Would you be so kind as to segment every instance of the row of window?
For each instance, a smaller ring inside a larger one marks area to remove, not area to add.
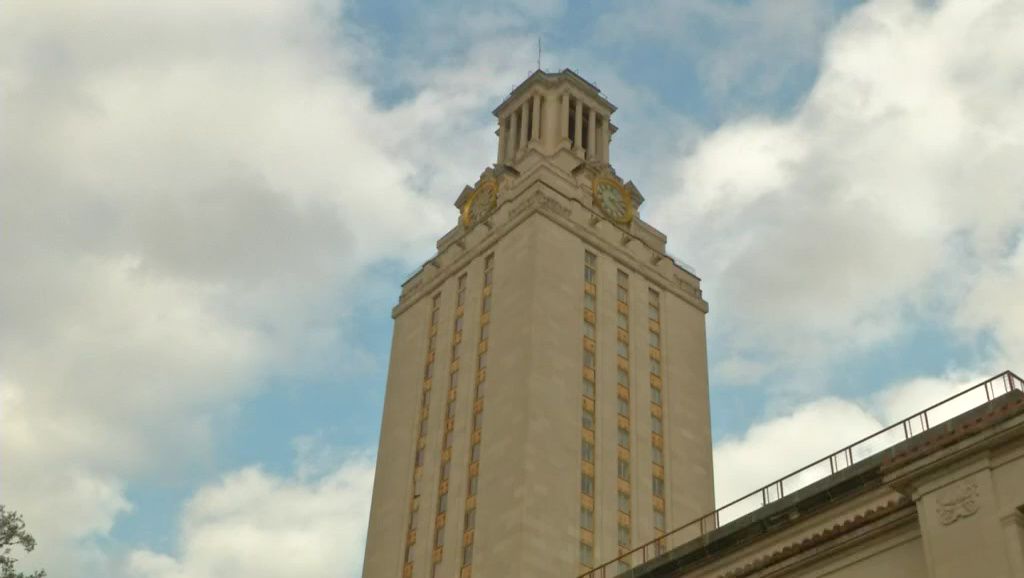
[[[404,559],[403,578],[410,578],[412,574],[414,545],[416,541],[416,531],[420,499],[420,485],[422,477],[426,437],[428,429],[429,405],[436,345],[437,326],[439,318],[440,303],[441,293],[433,295],[431,307],[428,342],[421,396],[421,403],[419,415],[419,423],[414,462],[413,485]]]
[[[651,445],[652,469],[653,521],[655,536],[662,536],[666,530],[665,499],[664,448],[661,366],[661,325],[660,297],[657,291],[651,289],[648,293],[648,316],[650,377],[651,407]],[[660,541],[656,543],[656,553],[661,554],[666,544]]]
[[[464,512],[462,563],[460,578],[470,578],[471,568],[473,557],[476,503],[479,475],[480,447],[482,432],[482,422],[484,398],[484,386],[486,382],[486,375],[490,312],[492,297],[493,265],[494,257],[492,253],[484,258],[484,281],[482,291],[480,325],[480,337],[477,352],[477,369],[475,382],[473,423],[472,427],[468,474],[467,493]]]
[[[583,374],[581,452],[582,456],[581,471],[580,526],[579,559],[582,566],[589,569],[594,565],[594,511],[595,481],[594,474],[595,436],[595,400],[596,382],[595,377],[596,357],[596,297],[597,259],[594,253],[587,251],[584,254],[584,286],[583,299],[584,305],[583,328]]]
[[[447,517],[447,508],[452,446],[453,446],[459,374],[459,362],[463,339],[463,324],[467,274],[462,274],[457,278],[456,295],[456,306],[454,315],[445,417],[440,460],[440,469],[437,504],[434,528],[434,546],[432,558],[431,577],[435,576],[444,556],[444,540]]]
[[[580,543],[580,563],[585,568],[592,568],[594,561],[593,541],[595,484],[594,473],[595,450],[596,350],[597,256],[587,250],[584,264],[583,385],[581,458],[583,467],[581,474]],[[631,489],[630,372],[629,275],[620,269],[617,276],[617,401],[618,427],[617,431],[618,521],[617,541],[622,554],[628,551],[632,539],[631,518]],[[652,463],[651,490],[653,498],[653,523],[656,537],[664,535],[666,527],[665,500],[664,445],[661,313],[660,294],[651,288],[648,292],[648,361],[650,388],[651,457]],[[621,572],[629,568],[624,560],[617,569]],[[658,543],[656,548],[661,552],[665,544]]]

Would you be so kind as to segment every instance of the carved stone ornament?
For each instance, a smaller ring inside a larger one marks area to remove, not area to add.
[[[940,491],[936,500],[938,505],[936,510],[940,521],[944,526],[952,524],[961,518],[966,518],[976,513],[980,509],[978,485],[974,480],[962,480]]]
[[[511,210],[510,217],[514,218],[523,213],[534,209],[548,211],[567,219],[571,214],[571,209],[563,205],[556,200],[538,191],[532,195]]]

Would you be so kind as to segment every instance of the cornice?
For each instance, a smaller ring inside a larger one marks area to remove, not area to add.
[[[687,281],[687,276],[699,283],[699,279],[672,261],[670,257],[655,249],[621,228],[615,227],[620,234],[618,245],[601,237],[595,228],[606,221],[578,199],[569,198],[539,178],[525,184],[517,195],[503,199],[489,218],[453,241],[443,252],[462,251],[448,263],[441,264],[441,252],[431,259],[404,285],[400,301],[392,310],[392,316],[397,317],[426,295],[433,293],[447,279],[470,263],[474,258],[489,250],[502,238],[534,214],[539,214],[577,236],[587,243],[613,257],[625,267],[646,277],[661,290],[675,295],[704,313],[708,312],[708,305],[702,298],[698,287]],[[624,250],[632,242],[639,242],[652,256],[647,264]],[[670,278],[653,266],[665,259],[669,260],[674,274]],[[573,217],[573,204],[589,216],[586,226]],[[481,230],[485,233],[482,238],[473,239],[470,247],[467,237],[477,236]],[[428,279],[417,278],[434,268]],[[499,217],[503,221],[499,226],[494,223]]]

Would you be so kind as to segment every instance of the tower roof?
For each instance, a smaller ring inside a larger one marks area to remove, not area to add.
[[[598,87],[570,69],[564,69],[559,72],[546,72],[542,70],[537,70],[510,92],[500,105],[492,111],[494,115],[500,117],[505,106],[537,84],[541,84],[547,87],[552,87],[564,83],[574,87],[601,106],[606,107],[608,115],[615,111],[616,107],[605,98]]]

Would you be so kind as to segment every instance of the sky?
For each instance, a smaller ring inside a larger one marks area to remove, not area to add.
[[[977,381],[1007,369],[1024,371],[1024,49],[1024,4],[1016,0],[724,0],[432,2],[349,0],[123,2],[6,0],[0,8],[0,504],[20,511],[40,545],[22,561],[56,576],[132,578],[359,577],[390,343],[391,315],[403,279],[432,254],[434,241],[458,221],[453,201],[496,157],[492,108],[537,67],[537,38],[543,38],[543,69],[571,68],[598,85],[618,108],[611,162],[647,199],[639,214],[668,235],[670,252],[697,271],[711,309],[707,318],[717,500],[721,504]]]

